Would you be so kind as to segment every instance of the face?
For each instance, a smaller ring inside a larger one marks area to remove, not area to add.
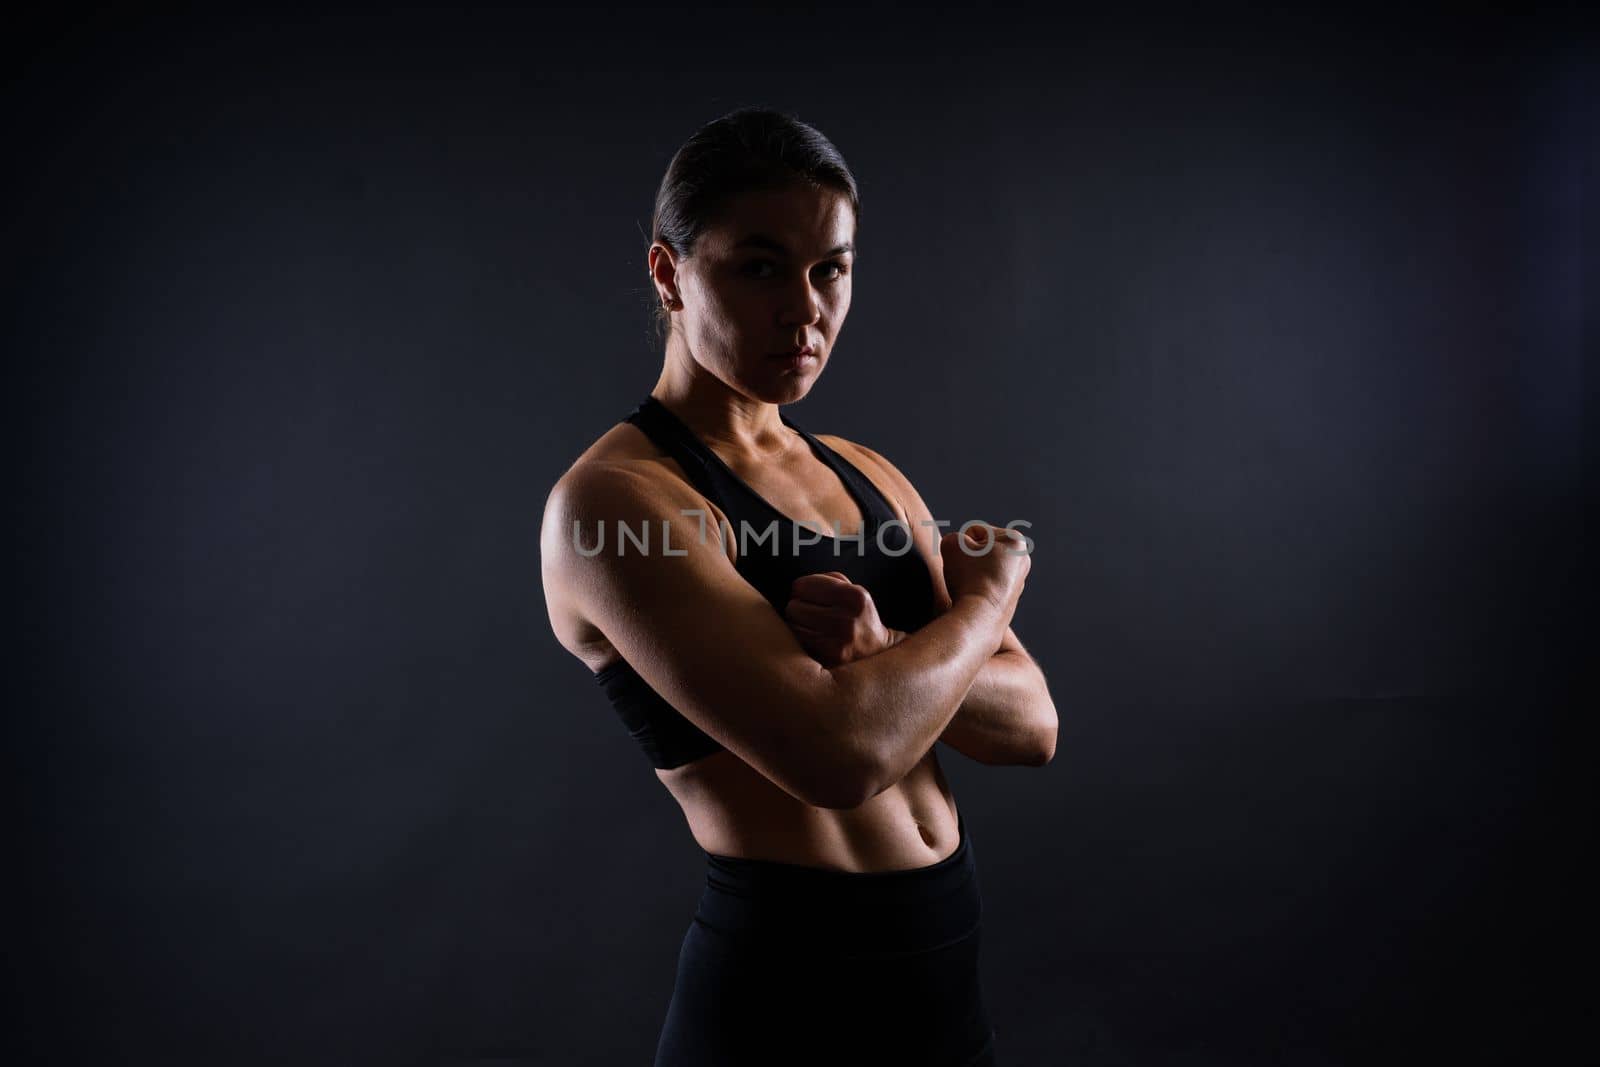
[[[738,393],[771,403],[786,403],[803,398],[826,365],[850,304],[855,218],[846,196],[833,190],[796,187],[744,194],[733,200],[719,221],[701,233],[690,257],[673,263],[665,246],[653,246],[650,261],[658,287],[675,293],[683,305],[671,314],[693,360]],[[795,360],[792,351],[809,346],[813,355]]]

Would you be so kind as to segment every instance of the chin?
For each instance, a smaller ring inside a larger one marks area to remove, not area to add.
[[[780,384],[750,385],[740,385],[737,391],[752,400],[779,405],[791,404],[803,399],[809,391],[809,387],[796,388],[793,383],[787,388]]]
[[[775,404],[787,404],[796,402],[808,395],[819,377],[819,373],[799,374],[769,374],[757,380],[741,379],[732,384],[737,391],[753,399]]]

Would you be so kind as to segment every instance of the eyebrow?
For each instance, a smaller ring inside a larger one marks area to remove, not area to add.
[[[789,250],[780,242],[773,238],[762,234],[751,234],[732,246],[735,250],[747,247],[755,247],[764,248],[786,256],[790,254]],[[831,249],[824,254],[824,258],[855,252],[855,248],[852,242],[847,242]]]

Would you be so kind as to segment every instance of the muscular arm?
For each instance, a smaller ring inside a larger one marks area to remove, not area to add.
[[[962,597],[939,618],[879,655],[827,669],[808,656],[778,612],[738,574],[716,537],[703,538],[694,512],[704,513],[705,502],[684,484],[620,463],[596,463],[573,468],[551,490],[541,529],[541,565],[546,597],[552,612],[576,610],[597,627],[650,686],[702,730],[786,791],[807,803],[836,808],[855,807],[903,778],[945,731],[976,678],[1002,642],[1010,615],[981,597]],[[637,533],[648,529],[650,553],[617,538],[618,523]],[[601,549],[590,554],[602,523],[610,536]]]
[[[998,648],[981,666],[954,716],[938,739],[973,759],[984,764],[1041,766],[1053,759],[1059,720],[1043,672],[1008,625]],[[950,602],[937,543],[942,530],[932,525],[933,515],[912,483],[884,457],[860,445],[844,442],[873,461],[891,485],[906,512],[918,547],[932,572],[938,601],[945,608]],[[893,641],[904,641],[907,635],[891,630]]]
[[[955,715],[938,739],[973,759],[984,764],[1043,766],[1054,757],[1057,731],[1057,715],[1042,671],[1007,627],[1007,641],[982,665]],[[906,636],[894,631],[897,642]]]

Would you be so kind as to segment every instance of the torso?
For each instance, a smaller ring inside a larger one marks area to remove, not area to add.
[[[916,868],[936,863],[953,853],[959,842],[956,803],[932,748],[902,780],[856,808],[844,810],[814,807],[790,795],[725,748],[678,767],[656,770],[657,776],[680,805],[696,843],[709,853],[861,872]],[[845,537],[861,529],[861,512],[836,475],[796,438],[789,457],[755,466],[717,451],[743,480],[786,515],[828,527],[836,521]],[[619,422],[578,458],[574,467],[590,462],[625,463],[656,477],[689,481],[682,468],[634,425]],[[602,633],[562,597],[554,602],[552,620],[562,644],[595,672],[617,660],[620,655]],[[840,437],[816,435],[870,478],[905,520],[906,516],[888,476],[871,458]],[[708,520],[728,521],[721,509],[707,499]],[[736,559],[735,538],[723,542],[732,564]]]

